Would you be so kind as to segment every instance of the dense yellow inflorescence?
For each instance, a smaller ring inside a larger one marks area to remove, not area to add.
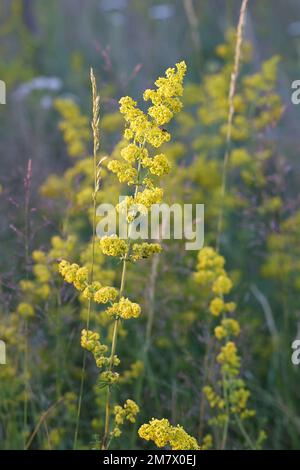
[[[203,388],[203,392],[207,399],[212,409],[216,410],[216,416],[209,420],[212,425],[217,425],[222,426],[229,421],[231,414],[237,415],[243,419],[253,416],[255,412],[247,408],[247,403],[251,393],[246,389],[244,381],[238,377],[240,373],[241,361],[237,351],[237,347],[232,338],[238,337],[240,333],[240,325],[236,319],[227,317],[228,314],[235,311],[236,307],[235,302],[226,302],[223,297],[231,291],[233,284],[225,269],[225,259],[211,247],[206,247],[199,251],[198,258],[197,271],[194,276],[197,283],[210,291],[213,297],[209,302],[208,309],[212,316],[220,319],[219,323],[214,329],[215,338],[222,343],[220,350],[216,357],[216,361],[220,368],[222,379],[219,384],[214,387],[207,385]]]
[[[153,418],[148,424],[144,424],[140,427],[138,432],[140,437],[148,441],[152,440],[159,448],[167,446],[170,446],[172,450],[200,450],[200,447],[197,442],[195,438],[191,437],[180,425],[172,426],[167,419],[161,419],[161,420]]]
[[[125,421],[132,423],[136,423],[136,417],[140,410],[138,405],[131,399],[127,399],[123,407],[117,404],[114,408],[115,426],[111,434],[115,437],[119,437],[122,433],[121,427],[124,425]]]
[[[80,300],[88,302],[89,310],[92,302],[99,305],[109,304],[102,314],[109,320],[113,318],[113,336],[110,356],[108,352],[108,346],[100,343],[100,334],[87,328],[83,329],[81,335],[81,347],[92,353],[97,366],[100,370],[98,387],[111,387],[120,381],[126,382],[139,375],[143,369],[143,363],[138,362],[126,373],[120,375],[113,369],[121,363],[115,352],[117,329],[121,321],[139,317],[141,313],[141,306],[124,296],[126,267],[128,262],[136,262],[150,257],[161,252],[161,244],[155,243],[130,241],[130,228],[138,213],[147,213],[153,204],[159,204],[163,197],[163,190],[158,184],[156,179],[167,174],[172,167],[164,153],[156,153],[152,156],[149,147],[159,148],[162,144],[170,140],[170,133],[161,127],[166,125],[181,108],[182,104],[180,99],[183,93],[183,80],[186,70],[185,62],[180,62],[173,68],[167,69],[165,78],[160,78],[155,82],[156,90],[145,90],[144,100],[153,102],[146,113],[137,107],[137,103],[128,96],[120,99],[120,111],[126,122],[124,136],[129,142],[127,146],[121,148],[119,158],[109,160],[106,167],[118,177],[119,182],[133,188],[131,193],[116,208],[119,212],[127,210],[127,218],[128,239],[119,238],[117,234],[101,237],[100,242],[100,249],[103,255],[116,258],[124,264],[120,290],[104,285],[94,276],[96,267],[94,262],[95,256],[93,252],[92,262],[83,266],[63,259],[59,264],[58,269],[64,280],[80,291]],[[69,120],[62,121],[61,125],[65,140],[70,147],[70,152],[74,155],[83,152],[85,133],[79,134],[75,145],[71,146],[71,139],[78,124],[85,125],[75,107],[70,104],[67,110],[62,111],[63,116],[69,112]],[[140,408],[131,400],[127,400],[123,407],[119,406],[114,407],[115,425],[113,431],[105,429],[102,445],[107,446],[108,436],[117,437],[122,433],[120,427],[126,421],[133,423]],[[198,448],[197,442],[180,427],[169,427],[170,444],[174,449],[187,448]],[[94,149],[99,150],[99,99],[96,95],[95,79],[92,74],[93,94],[93,118],[92,125],[94,137]],[[76,197],[77,205],[84,204],[93,198],[95,202],[97,190],[92,194],[88,187]],[[41,264],[40,277],[47,277],[47,272]],[[106,419],[109,423],[109,401],[106,410]],[[92,179],[92,167],[89,167],[87,176]],[[77,175],[73,173],[69,175],[71,179]],[[87,171],[85,167],[79,171]]]

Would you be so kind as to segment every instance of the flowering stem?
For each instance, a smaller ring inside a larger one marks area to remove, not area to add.
[[[105,411],[105,424],[104,435],[102,441],[102,450],[106,450],[109,436],[110,420],[110,400],[111,392],[109,384],[107,388]],[[117,317],[114,322],[111,350],[109,366],[109,371],[112,371],[117,342],[117,334],[118,330],[119,318]],[[120,299],[123,295],[125,284],[127,264],[127,260],[126,257],[123,261],[123,265],[120,288],[119,297]]]
[[[111,392],[109,384],[107,390],[105,410],[105,424],[104,435],[102,441],[102,450],[106,450],[109,436],[110,420],[110,400]],[[115,355],[117,340],[117,334],[119,322],[118,316],[115,320],[114,324],[112,341],[110,358],[109,367],[109,371],[113,370],[114,355]],[[121,299],[123,295],[125,286],[126,275],[128,256],[128,252],[123,260],[123,264],[119,295],[119,299]],[[136,197],[139,189],[141,166],[141,161],[139,161],[137,171],[137,182],[135,186],[134,197]],[[129,242],[128,249],[129,251],[130,243],[130,236],[132,224],[130,222],[128,230],[128,238]]]
[[[29,390],[29,356],[28,333],[28,320],[29,319],[25,318],[24,323],[24,386],[24,407],[23,411],[24,443],[24,449],[26,449],[26,444],[28,421],[28,412]],[[32,173],[32,162],[30,158],[28,161],[26,175],[24,179],[25,199],[25,209],[24,218],[25,226],[24,230],[25,256],[25,265],[26,279],[28,279],[29,253],[29,239],[30,235],[29,232],[30,226],[29,215],[30,193],[30,189]]]

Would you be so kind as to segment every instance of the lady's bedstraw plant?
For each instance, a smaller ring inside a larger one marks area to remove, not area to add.
[[[237,320],[231,316],[236,308],[235,302],[227,302],[224,297],[230,292],[233,286],[232,282],[224,268],[225,262],[224,257],[220,255],[211,247],[205,247],[199,253],[198,258],[197,271],[195,275],[196,282],[205,287],[211,292],[211,298],[208,309],[211,315],[219,320],[214,330],[214,334],[220,345],[216,360],[220,368],[221,378],[217,383],[215,389],[208,384],[202,389],[212,409],[215,410],[215,416],[210,420],[210,424],[221,427],[223,430],[220,448],[225,449],[229,424],[231,420],[238,426],[250,448],[254,448],[256,444],[259,445],[263,437],[262,433],[259,439],[259,442],[255,444],[251,441],[242,424],[245,419],[255,415],[255,411],[248,409],[247,404],[250,394],[246,387],[244,382],[240,377],[240,368],[241,364],[236,345],[234,339],[240,335],[240,326]]]
[[[105,255],[118,258],[122,263],[120,289],[104,286],[98,281],[93,279],[93,263],[91,272],[85,267],[64,260],[59,263],[59,270],[65,281],[73,284],[75,288],[81,292],[81,297],[88,301],[88,311],[90,311],[91,303],[106,304],[107,308],[103,314],[108,315],[113,321],[112,341],[110,346],[101,343],[99,333],[89,330],[89,319],[81,335],[81,346],[92,353],[97,366],[100,370],[99,383],[101,387],[106,389],[105,423],[101,446],[102,450],[108,448],[111,438],[121,436],[121,427],[125,421],[134,422],[139,408],[133,401],[128,399],[123,406],[118,405],[114,407],[114,427],[111,426],[111,393],[113,386],[118,383],[119,375],[114,369],[120,364],[120,360],[116,354],[118,327],[121,321],[139,317],[141,313],[140,306],[125,296],[125,285],[128,262],[137,262],[161,251],[161,246],[156,243],[133,243],[130,236],[133,224],[140,211],[147,212],[153,204],[160,203],[164,192],[156,183],[156,179],[168,173],[171,166],[163,153],[151,155],[151,147],[157,149],[164,143],[170,140],[170,134],[163,128],[182,107],[180,98],[183,93],[183,80],[186,70],[186,64],[182,61],[166,71],[166,77],[160,78],[155,82],[156,90],[145,90],[144,100],[152,103],[146,114],[139,109],[136,102],[128,96],[120,99],[120,110],[126,121],[125,137],[130,143],[122,149],[120,160],[111,160],[107,166],[118,178],[121,183],[125,183],[132,188],[132,193],[116,206],[117,211],[126,211],[127,229],[127,239],[120,239],[117,234],[101,237],[100,248]],[[98,190],[98,166],[96,157],[99,147],[98,117],[99,113],[95,82],[92,74],[93,94],[93,111],[94,157],[95,191],[93,199],[95,208],[95,194]],[[95,226],[93,222],[93,235],[92,250],[94,254]]]

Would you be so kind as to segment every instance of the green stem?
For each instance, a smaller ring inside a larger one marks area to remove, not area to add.
[[[28,355],[29,351],[28,344],[28,321],[29,320],[25,319],[24,330],[25,341],[24,362],[24,374],[25,390],[24,403],[23,418],[24,440],[24,450],[26,450],[27,429],[28,423],[28,402],[29,386],[28,379],[29,381],[28,375],[29,371],[28,364]]]
[[[103,450],[107,449],[107,445],[109,437],[110,423],[110,404],[111,390],[109,385],[107,389],[105,409],[105,422],[104,435],[102,441],[102,448]],[[111,350],[109,366],[109,371],[113,371],[114,356],[116,351],[117,341],[117,335],[119,322],[119,318],[117,317],[114,322]],[[124,291],[125,286],[127,263],[126,257],[123,261],[123,266],[121,280],[119,296],[120,300]]]
[[[107,449],[110,429],[110,404],[111,392],[109,384],[107,388],[105,411],[105,425],[101,448],[103,450]],[[117,335],[119,320],[119,318],[116,318],[114,323],[113,334],[111,349],[109,368],[109,372],[113,370],[113,364],[117,341]],[[125,286],[126,274],[128,257],[128,251],[123,261],[123,266],[120,287],[119,296],[119,300],[123,295]],[[137,171],[137,182],[135,186],[134,197],[135,199],[139,189],[140,181],[141,163],[139,160]],[[130,222],[128,230],[128,239],[129,241],[128,250],[129,252],[130,246],[130,236],[132,224]]]
[[[93,283],[94,274],[95,252],[95,248],[96,216],[96,197],[98,189],[97,172],[97,153],[98,147],[94,141],[93,162],[94,183],[93,202],[92,231],[92,255],[91,266],[90,283]],[[81,411],[82,402],[84,387],[85,376],[86,362],[86,350],[84,350],[83,355],[83,359],[81,372],[81,376],[80,389],[78,403],[76,420],[75,431],[74,436],[73,449],[76,450],[78,438],[79,426]],[[86,325],[86,329],[88,332],[90,323],[91,305],[91,299],[89,299],[88,304],[87,316]]]
[[[239,415],[235,415],[235,419],[242,434],[245,439],[245,440],[249,446],[251,450],[256,450],[256,448],[249,436],[244,427],[242,423],[242,422],[238,416]]]

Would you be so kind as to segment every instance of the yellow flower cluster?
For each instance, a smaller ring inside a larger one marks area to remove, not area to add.
[[[228,318],[227,320],[226,318],[221,321],[221,325],[220,325],[215,328],[215,335],[217,339],[221,340],[230,336],[238,336],[240,333],[240,326],[238,322],[234,319]]]
[[[116,383],[119,381],[119,375],[118,373],[111,370],[108,370],[101,373],[99,379],[99,383],[100,387],[117,384]]]
[[[85,155],[87,144],[90,139],[89,125],[87,117],[81,114],[78,105],[74,101],[67,99],[55,99],[54,105],[61,115],[62,119],[59,125],[64,137],[64,141],[66,142],[70,156],[74,157],[83,156]]]
[[[155,187],[151,185],[151,188],[147,188],[142,191],[139,191],[135,197],[127,196],[115,207],[119,213],[123,212],[127,213],[127,219],[129,222],[133,221],[137,213],[140,212],[145,215],[152,206],[153,204],[157,204],[161,203],[163,195],[163,191],[160,187]]]
[[[229,421],[229,413],[239,414],[241,418],[253,416],[253,411],[247,409],[247,403],[250,393],[245,387],[243,381],[237,377],[240,372],[240,358],[237,352],[237,347],[231,338],[240,335],[240,326],[237,319],[227,318],[226,315],[234,311],[236,307],[235,302],[224,302],[224,294],[228,294],[232,288],[232,282],[225,270],[225,259],[220,255],[211,247],[206,247],[199,252],[198,257],[197,271],[195,274],[195,279],[199,284],[210,288],[214,297],[210,302],[208,307],[211,314],[215,317],[223,316],[220,322],[215,328],[214,333],[216,338],[220,341],[225,341],[222,346],[220,351],[216,358],[217,363],[220,365],[222,379],[218,385],[222,384],[219,394],[212,386],[207,385],[203,388],[203,392],[207,399],[211,408],[217,410],[217,415],[209,421],[211,425],[218,425],[222,426]]]
[[[125,131],[124,136],[127,140],[133,140],[142,144],[147,142],[154,147],[158,148],[164,143],[170,140],[170,134],[162,129],[153,121],[149,120],[146,114],[137,107],[137,104],[131,97],[127,96],[120,99],[120,110],[129,126]]]
[[[209,402],[211,408],[216,408],[221,410],[224,409],[225,405],[225,403],[224,399],[217,394],[211,386],[206,386],[204,387],[203,388],[203,392]]]
[[[138,414],[140,410],[138,405],[132,400],[131,399],[127,399],[123,407],[117,404],[114,408],[115,423],[116,425],[112,433],[114,437],[118,437],[120,436],[122,432],[120,428],[123,425],[125,421],[129,421],[131,423],[135,423],[136,419],[136,415]]]
[[[106,312],[110,315],[112,315],[118,318],[121,318],[126,320],[132,318],[136,318],[140,316],[141,310],[140,306],[136,303],[131,302],[128,298],[122,297],[121,298],[121,299],[106,310]]]
[[[87,285],[83,291],[82,294],[82,298],[87,300],[89,299],[93,299],[96,292],[100,289],[101,289],[101,283],[98,281],[93,281],[92,283]]]
[[[17,310],[18,314],[24,317],[24,318],[28,318],[34,316],[34,311],[33,307],[29,304],[25,302],[22,302],[18,305]]]
[[[131,166],[132,165],[126,162],[121,162],[117,160],[113,160],[108,163],[108,169],[110,170],[117,175],[118,178],[121,183],[127,183],[128,185],[132,185],[136,183],[137,183],[137,170]]]
[[[140,427],[138,432],[140,437],[148,441],[152,440],[159,448],[169,445],[172,450],[200,450],[200,447],[197,442],[195,438],[191,437],[180,425],[172,426],[167,419],[162,419],[160,420],[153,418],[148,424],[144,424]]]
[[[220,295],[229,293],[232,287],[232,283],[230,279],[224,269],[225,259],[212,248],[210,247],[205,247],[199,251],[198,258],[197,271],[195,274],[195,279],[199,284],[204,285],[208,285],[212,284],[212,291]]]
[[[133,202],[135,204],[140,204],[144,206],[148,209],[150,209],[153,204],[157,204],[161,203],[163,196],[163,189],[158,187],[154,187],[153,189],[149,189],[147,188],[142,191],[139,192]]]
[[[247,402],[250,396],[250,392],[245,387],[244,381],[240,379],[236,380],[231,391],[230,396],[230,404],[231,412],[240,415],[242,419],[246,419],[255,415],[255,410],[251,410],[247,409]]]
[[[126,254],[128,250],[128,248],[127,244],[125,240],[121,239],[116,235],[114,233],[114,235],[102,237],[100,241],[100,247],[104,255],[119,257],[123,258]]]
[[[132,143],[131,143],[121,150],[121,156],[128,162],[132,164],[136,162],[137,161],[141,161],[141,162],[145,159],[147,159],[149,154],[147,149]]]
[[[167,158],[164,154],[159,154],[157,155],[156,155],[152,158],[148,157],[144,157],[141,161],[142,165],[144,168],[148,168],[151,174],[158,176],[162,176],[167,174],[170,172],[171,166]]]
[[[132,251],[131,258],[134,262],[135,261],[148,258],[152,256],[157,253],[160,253],[162,250],[162,246],[157,243],[149,243],[143,242],[145,243],[137,244],[137,243],[132,246]]]
[[[87,300],[88,299],[93,299],[97,303],[103,304],[115,301],[118,295],[118,291],[114,288],[109,286],[101,286],[101,283],[98,281],[94,281],[91,283],[88,282],[88,269],[85,267],[79,267],[79,265],[75,263],[70,264],[67,260],[62,260],[59,264],[58,268],[60,273],[63,277],[65,281],[74,285],[74,287],[82,292],[82,298]]]
[[[106,303],[115,301],[118,295],[118,293],[117,289],[113,288],[114,287],[105,286],[96,291],[94,295],[94,301],[97,303],[105,304]]]
[[[179,112],[182,108],[182,104],[179,98],[183,95],[183,81],[186,71],[186,65],[183,61],[177,64],[176,63],[176,68],[168,68],[166,72],[166,77],[161,77],[157,79],[155,83],[157,90],[152,90],[148,89],[145,91],[143,96],[145,101],[151,100],[153,104],[148,111],[149,115],[154,119],[159,126],[167,124],[170,121],[174,114]]]
[[[87,268],[83,267],[79,267],[79,265],[75,263],[72,264],[65,260],[62,260],[59,264],[58,268],[59,272],[62,276],[66,282],[71,283],[75,286],[75,288],[81,291],[85,288],[88,281],[88,272]]]
[[[230,376],[234,376],[238,375],[240,366],[240,358],[237,354],[237,347],[232,341],[228,341],[221,349],[221,351],[217,357],[218,364],[221,364],[222,371],[229,374]]]
[[[100,343],[99,338],[100,340],[100,335],[97,333],[90,330],[83,329],[81,333],[81,346],[93,354],[97,367],[101,368],[109,364],[110,358],[105,356],[105,352],[106,354],[108,349],[106,345]],[[120,361],[118,357],[114,355],[113,362],[115,366],[119,365]]]
[[[223,312],[232,312],[235,310],[236,306],[234,302],[229,302],[225,303],[223,299],[219,297],[215,297],[210,303],[209,306],[209,310],[212,315],[217,317]]]

